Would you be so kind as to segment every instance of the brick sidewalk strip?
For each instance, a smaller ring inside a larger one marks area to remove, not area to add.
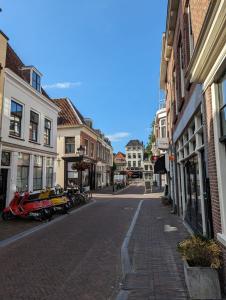
[[[128,300],[149,300],[153,299],[158,300],[176,300],[189,299],[185,285],[182,260],[176,249],[177,243],[189,235],[181,219],[174,215],[170,214],[170,208],[162,205],[160,199],[154,199],[144,201],[131,238],[129,246],[129,253],[133,267],[133,271],[125,276],[123,283],[123,289],[129,291]]]

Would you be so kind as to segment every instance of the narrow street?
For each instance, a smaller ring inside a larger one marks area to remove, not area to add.
[[[128,299],[187,299],[183,281],[182,265],[176,250],[176,243],[186,235],[185,230],[161,230],[167,226],[172,228],[184,227],[178,218],[169,214],[169,208],[163,207],[159,199],[148,199],[149,195],[144,195],[144,188],[140,183],[129,187],[117,195],[105,194],[96,195],[95,202],[91,205],[75,213],[70,214],[65,218],[46,227],[26,237],[0,248],[0,263],[2,271],[0,275],[1,286],[0,291],[0,299],[63,299],[96,300],[116,299],[119,294],[126,291]],[[131,273],[122,278],[121,247],[139,204],[144,198],[131,238],[128,251],[132,265]]]

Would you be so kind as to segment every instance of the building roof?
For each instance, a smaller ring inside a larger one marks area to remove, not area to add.
[[[52,99],[52,100],[61,110],[58,116],[58,125],[70,125],[68,126],[74,125],[78,125],[85,124],[85,121],[83,116],[82,115],[75,106],[70,99],[66,98],[58,98],[56,99]]]
[[[143,142],[142,142],[138,140],[131,140],[127,143],[126,147],[129,146],[143,146]]]
[[[22,61],[16,53],[8,43],[7,45],[6,59],[6,63],[5,67],[8,68],[25,81],[29,84],[30,84],[30,75],[27,71],[26,67]],[[41,88],[41,94],[50,100],[50,98],[49,96],[43,88]],[[35,68],[32,66],[30,66],[30,68]]]
[[[118,159],[125,159],[126,157],[127,156],[123,153],[121,152],[117,152],[119,153],[115,154],[115,158]]]

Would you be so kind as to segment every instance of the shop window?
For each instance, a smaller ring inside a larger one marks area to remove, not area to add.
[[[39,119],[39,115],[36,113],[32,111],[30,111],[30,119],[29,136],[29,140],[35,142],[37,142],[38,138],[38,129]]]
[[[12,136],[19,137],[21,137],[21,130],[22,122],[23,106],[20,104],[12,100],[11,103],[10,123],[10,130],[9,134]]]
[[[220,115],[221,133],[221,141],[222,141],[226,142],[226,72],[220,81],[219,84],[219,103]]]
[[[35,154],[34,158],[34,162],[33,179],[33,190],[41,190],[42,188],[42,170],[43,160],[41,156],[36,156]]]
[[[65,152],[66,154],[71,153],[75,153],[75,137],[65,137]]]
[[[46,187],[49,188],[53,187],[53,166],[54,162],[53,158],[47,158],[46,161]]]
[[[29,181],[28,183],[29,177],[29,171],[30,159],[30,155],[28,154],[20,153],[18,154],[17,169],[17,191],[19,192],[23,192],[28,191],[29,185]]]

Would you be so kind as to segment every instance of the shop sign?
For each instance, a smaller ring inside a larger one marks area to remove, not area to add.
[[[157,146],[158,149],[163,150],[167,150],[169,147],[169,142],[168,138],[158,138],[156,142]]]

